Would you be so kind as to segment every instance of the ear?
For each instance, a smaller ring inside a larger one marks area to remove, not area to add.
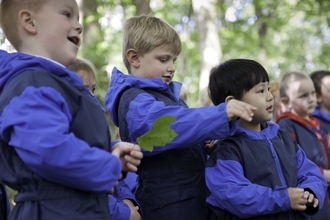
[[[131,48],[132,49],[127,50],[126,54],[126,58],[131,66],[135,67],[133,68],[138,68],[140,66],[139,57],[139,56],[136,50]]]
[[[227,96],[225,100],[226,104],[227,103],[231,100],[235,98],[232,96]]]
[[[20,10],[18,14],[18,20],[20,24],[26,32],[30,33],[31,34],[36,34],[37,32],[37,31],[34,19],[33,20],[33,15],[30,11],[26,10]]]
[[[291,103],[288,97],[281,97],[281,100],[280,100],[283,105],[284,105],[287,110],[291,110],[292,106],[291,107]]]

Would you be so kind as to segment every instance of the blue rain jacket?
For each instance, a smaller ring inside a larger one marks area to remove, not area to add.
[[[314,215],[323,204],[326,192],[327,184],[318,167],[311,161],[306,156],[304,152],[294,140],[284,131],[278,129],[278,125],[271,122],[268,122],[263,125],[264,129],[260,132],[248,130],[238,127],[236,133],[231,137],[226,138],[222,140],[217,148],[210,157],[207,163],[206,174],[206,182],[211,194],[207,199],[216,217],[211,219],[234,220],[240,219],[259,220],[288,220],[309,219],[310,216]],[[319,205],[317,208],[309,207],[306,211],[302,212],[291,210],[290,201],[287,190],[288,187],[296,187],[303,188],[314,194],[319,201]]]
[[[27,216],[31,219],[89,219],[110,219],[108,204],[108,193],[118,179],[121,171],[121,162],[110,153],[110,136],[106,118],[100,104],[95,97],[91,96],[76,73],[56,63],[46,59],[21,53],[10,53],[0,50],[0,170],[0,181],[19,192],[15,198],[16,204],[9,215],[9,219],[21,220]]]
[[[10,205],[8,197],[5,186],[2,184],[0,184],[0,220],[7,220],[10,210]]]
[[[173,82],[169,85],[159,78],[147,79],[124,74],[114,68],[112,74],[111,83],[105,98],[106,106],[115,125],[119,127],[121,139],[135,143],[137,138],[149,131],[156,119],[162,116],[173,116],[177,119],[170,126],[178,135],[174,140],[163,147],[155,146],[152,152],[144,151],[144,157],[137,173],[139,181],[135,196],[141,207],[143,220],[153,219],[151,220],[185,219],[196,220],[207,219],[208,209],[205,201],[208,194],[204,176],[206,156],[204,151],[200,144],[207,140],[220,139],[231,134],[235,128],[228,121],[226,111],[226,104],[197,108],[187,108],[186,104],[179,98],[181,83]]]

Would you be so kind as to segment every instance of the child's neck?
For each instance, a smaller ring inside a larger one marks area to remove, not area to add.
[[[293,111],[291,111],[293,114],[301,118],[306,120],[310,120],[310,118],[308,114],[306,115],[300,115]]]
[[[246,121],[242,119],[239,119],[238,124],[239,126],[248,130],[251,130],[259,132],[261,131],[261,124],[259,123],[255,123]]]

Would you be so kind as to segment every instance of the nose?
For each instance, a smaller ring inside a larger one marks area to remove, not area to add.
[[[267,101],[270,101],[268,102],[273,101],[274,98],[271,92],[269,90],[268,92]]]
[[[81,34],[84,28],[82,24],[79,24],[81,23],[77,21],[76,25],[75,23],[75,28],[73,28],[77,31],[78,31],[79,34]]]
[[[171,62],[168,67],[167,70],[169,72],[174,73],[176,69],[175,70],[175,66],[173,62]]]

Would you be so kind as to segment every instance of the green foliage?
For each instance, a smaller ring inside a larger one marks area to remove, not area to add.
[[[160,147],[162,147],[173,140],[177,135],[177,133],[172,129],[168,127],[168,126],[176,120],[176,118],[172,116],[164,116],[157,118],[152,127],[148,132],[138,138],[137,139],[137,144],[143,149],[152,152],[152,151],[155,146]]]

